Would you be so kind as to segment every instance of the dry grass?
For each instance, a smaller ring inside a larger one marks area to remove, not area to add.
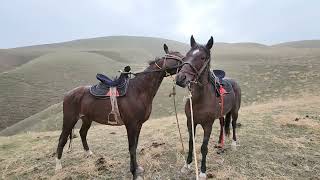
[[[320,122],[319,116],[320,97],[314,96],[312,97],[303,97],[298,99],[280,100],[263,104],[253,105],[242,108],[239,121],[242,125],[238,131],[240,146],[236,151],[231,150],[228,139],[225,153],[218,155],[213,145],[218,136],[218,123],[216,123],[209,145],[209,151],[207,159],[208,173],[218,179],[319,179],[320,171],[320,144],[319,140],[320,136],[319,128]],[[63,170],[55,175],[54,169],[55,163],[55,152],[59,131],[39,133],[22,134],[10,137],[0,137],[0,178],[5,179],[122,179],[130,179],[128,148],[125,127],[95,126],[89,131],[88,139],[89,145],[95,155],[86,159],[83,153],[80,138],[74,139],[74,150],[70,153],[64,153],[63,160]],[[181,152],[181,148],[174,117],[155,119],[146,122],[142,129],[138,150],[139,163],[145,168],[145,179],[192,179],[193,174],[186,175],[179,172],[184,163],[184,157]],[[202,129],[198,127],[196,136],[198,159],[201,159],[200,148],[202,138]],[[184,144],[187,145],[186,119],[184,115],[180,115]],[[308,114],[308,118],[302,119]]]

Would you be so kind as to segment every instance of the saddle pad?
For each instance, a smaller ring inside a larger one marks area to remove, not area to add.
[[[111,87],[101,82],[97,84],[90,87],[90,93],[94,96],[98,98],[109,98],[111,94],[111,90],[110,92]],[[129,79],[126,79],[123,84],[120,85],[122,86],[117,86],[116,89],[115,96],[117,97],[121,97],[126,95],[127,90],[129,82]]]

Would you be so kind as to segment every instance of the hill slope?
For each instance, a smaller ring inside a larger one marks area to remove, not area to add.
[[[132,66],[133,71],[139,71],[143,69],[147,66],[147,61],[155,58],[156,54],[159,55],[163,54],[162,43],[167,43],[170,47],[181,50],[186,49],[186,45],[173,41],[156,38],[138,37],[109,37],[107,38],[99,38],[62,43],[50,45],[44,45],[4,50],[2,51],[17,55],[24,54],[25,56],[37,52],[38,54],[35,59],[21,58],[17,58],[17,63],[12,65],[10,68],[3,66],[3,69],[9,70],[0,74],[0,106],[1,110],[0,115],[0,130],[26,118],[48,107],[53,104],[60,102],[64,93],[80,85],[87,85],[96,83],[95,76],[96,73],[105,73],[111,76],[117,75],[117,70],[121,69],[128,64]],[[15,69],[11,70],[15,64]]]
[[[284,47],[301,48],[320,48],[320,40],[304,40],[300,41],[295,41],[282,43],[274,45],[272,46],[277,47]]]
[[[64,93],[80,85],[88,85],[96,83],[95,74],[103,72],[109,75],[116,75],[118,70],[129,64],[135,73],[146,67],[148,60],[153,60],[155,56],[163,54],[162,45],[167,42],[170,49],[185,52],[189,47],[185,44],[174,41],[156,38],[121,36],[117,36],[73,41],[48,45],[33,46],[0,51],[0,56],[3,51],[19,56],[36,55],[34,59],[21,61],[9,70],[0,74],[0,130],[12,125],[29,117],[33,123],[44,122],[37,114],[55,104],[61,102]],[[243,96],[243,104],[248,104],[266,101],[276,97],[286,97],[295,96],[306,91],[311,91],[316,94],[320,92],[314,91],[320,84],[319,62],[320,54],[320,49],[270,47],[252,43],[217,43],[212,49],[212,67],[218,69],[224,69],[229,77],[236,79],[242,88]],[[154,101],[154,108],[159,110],[151,112],[153,117],[171,116],[173,112],[171,99],[167,98],[172,88],[171,79],[165,79]],[[184,102],[182,101],[185,90],[179,89],[177,105],[182,109]],[[33,130],[40,131],[46,131],[45,127],[57,127],[49,122],[49,125],[34,126]],[[45,113],[45,120],[55,119],[62,114],[56,114]],[[54,112],[61,112],[57,108]]]
[[[242,125],[238,130],[238,140],[240,144],[236,151],[231,150],[229,138],[227,140],[226,149],[223,154],[218,155],[214,146],[218,136],[218,122],[215,123],[209,145],[209,152],[207,158],[207,173],[215,178],[222,179],[316,179],[320,176],[320,150],[320,131],[320,120],[318,108],[320,104],[320,97],[311,95],[284,101],[279,100],[269,103],[243,107],[240,112],[239,121]],[[23,134],[10,137],[0,137],[0,170],[2,179],[108,179],[131,179],[131,174],[129,170],[129,158],[125,127],[93,126],[88,133],[88,143],[94,155],[88,158],[84,157],[80,137],[73,140],[73,152],[63,154],[62,163],[64,169],[55,175],[54,169],[55,165],[55,151],[60,131],[52,132]],[[194,176],[194,171],[190,174],[182,174],[178,172],[184,164],[184,155],[179,140],[174,117],[148,120],[142,128],[137,154],[138,162],[145,170],[145,179],[189,179]],[[196,140],[197,160],[201,159],[200,148],[202,140],[202,129],[198,125]],[[187,145],[188,139],[185,116],[180,116],[181,127],[184,144]]]

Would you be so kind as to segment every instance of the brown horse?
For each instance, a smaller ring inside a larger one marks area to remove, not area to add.
[[[194,131],[199,123],[204,131],[204,136],[201,148],[202,159],[201,164],[201,171],[199,177],[205,179],[206,177],[206,157],[208,150],[208,143],[211,133],[214,120],[218,118],[220,119],[220,126],[221,130],[219,140],[221,146],[223,147],[224,141],[224,135],[223,131],[225,131],[228,136],[230,134],[229,130],[231,118],[232,115],[233,141],[232,145],[236,145],[237,140],[236,135],[236,123],[238,116],[238,111],[240,107],[241,97],[241,91],[239,85],[234,80],[228,79],[229,82],[232,86],[232,91],[229,93],[224,95],[223,112],[221,113],[220,97],[216,97],[215,90],[216,87],[209,81],[210,69],[210,62],[211,58],[210,51],[213,45],[213,40],[212,36],[206,45],[201,45],[197,44],[192,35],[191,37],[191,48],[187,53],[184,59],[184,63],[176,77],[176,81],[177,85],[184,87],[188,86],[189,90],[191,90],[194,122]],[[185,111],[187,118],[187,123],[189,134],[189,151],[186,164],[182,169],[183,172],[189,169],[192,161],[193,144],[192,135],[191,115],[190,110],[190,102],[188,101],[185,106]],[[224,124],[224,117],[226,114],[226,124]]]
[[[136,158],[136,148],[137,148],[140,131],[143,123],[148,120],[152,109],[152,102],[164,77],[168,75],[176,74],[178,66],[182,64],[183,56],[178,52],[169,52],[167,45],[164,44],[164,49],[166,53],[166,57],[159,58],[149,63],[149,66],[143,72],[137,73],[134,78],[130,79],[130,82],[128,86],[126,96],[118,98],[118,105],[122,120],[126,128],[129,146],[130,160],[130,170],[133,176],[133,179],[143,178],[143,167],[138,166]],[[79,131],[85,153],[92,154],[90,150],[86,139],[88,131],[93,121],[103,124],[109,125],[107,118],[111,110],[110,99],[98,99],[89,93],[89,86],[81,86],[72,90],[65,95],[63,102],[63,125],[57,148],[56,170],[62,169],[61,160],[64,147],[75,125],[80,117],[82,120],[82,125],[80,131]]]

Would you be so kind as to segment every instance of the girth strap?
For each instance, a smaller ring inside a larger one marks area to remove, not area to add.
[[[115,87],[111,87],[110,90],[110,101],[112,108],[112,109],[108,116],[108,124],[113,125],[122,125],[124,124],[120,115],[120,114],[117,102],[117,88]]]

